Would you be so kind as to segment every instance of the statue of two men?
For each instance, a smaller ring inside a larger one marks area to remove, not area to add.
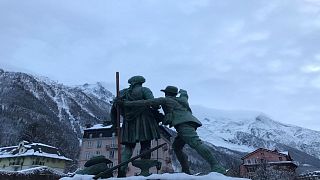
[[[187,155],[182,151],[185,144],[188,144],[192,148],[196,150],[200,156],[208,162],[212,171],[221,173],[225,173],[225,170],[219,164],[206,145],[200,139],[196,131],[202,124],[197,118],[193,116],[188,101],[188,96],[187,91],[182,89],[178,92],[178,88],[174,86],[168,86],[162,91],[165,93],[165,97],[153,98],[153,96],[148,96],[151,98],[143,98],[143,97],[127,99],[126,97],[116,101],[124,110],[124,116],[126,120],[128,114],[128,118],[132,116],[140,116],[140,114],[147,113],[151,112],[150,109],[161,106],[165,114],[164,118],[162,120],[162,124],[172,126],[176,129],[177,135],[172,145],[175,153],[184,173],[190,174],[188,159]],[[144,116],[150,119],[144,119],[143,124],[148,124],[150,127],[147,134],[154,134],[154,136],[147,136],[154,139],[159,138],[157,129],[158,123],[152,116],[152,112],[150,116]],[[124,132],[130,129],[123,128],[124,140],[133,138],[135,140],[141,142],[138,138],[145,140],[144,135],[137,137],[137,134],[145,134],[146,129],[139,133],[137,128],[132,135],[131,132]],[[153,93],[148,89],[149,94]],[[125,112],[130,109],[130,113]],[[135,122],[136,124],[140,124],[140,122]],[[178,93],[181,94],[177,97]]]

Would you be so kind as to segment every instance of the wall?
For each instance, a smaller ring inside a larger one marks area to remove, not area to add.
[[[65,166],[66,162],[64,160],[60,160],[44,157],[28,156],[24,156],[26,157],[22,157],[10,158],[0,159],[0,169],[2,170],[17,171],[30,168],[42,166],[46,166],[59,171],[62,172],[64,171]]]

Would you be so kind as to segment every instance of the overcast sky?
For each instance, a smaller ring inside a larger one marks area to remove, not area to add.
[[[0,67],[8,71],[19,71],[41,75],[68,85],[75,85],[100,81],[114,83],[115,71],[120,71],[122,87],[126,87],[128,78],[134,75],[144,75],[147,80],[146,85],[153,91],[155,96],[162,96],[159,90],[167,85],[174,85],[188,90],[191,104],[197,104],[218,109],[233,110],[252,110],[264,112],[277,121],[301,126],[320,131],[320,0],[146,0],[30,0],[26,1],[10,0],[0,0]]]

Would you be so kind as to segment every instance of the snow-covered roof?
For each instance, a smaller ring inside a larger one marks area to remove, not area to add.
[[[84,129],[86,130],[90,130],[103,129],[108,129],[112,127],[112,125],[104,126],[106,125],[100,124],[96,124],[92,126],[92,127]]]
[[[280,152],[278,153],[284,154],[288,156],[289,154],[289,152],[287,151],[282,151],[284,152]]]
[[[106,125],[108,126],[101,124],[97,124],[93,125],[93,126],[89,128],[85,128],[84,130],[95,130],[104,129],[108,129],[112,127],[112,125]],[[120,127],[122,127],[122,123],[120,123]]]
[[[261,151],[269,152],[272,153],[284,156],[289,156],[289,158],[291,157],[287,154],[289,154],[288,151],[286,155],[286,153],[279,152],[276,150],[271,150],[263,148],[259,148],[254,151],[247,154],[243,157],[240,159],[244,159],[243,160],[252,155]]]
[[[64,160],[68,161],[72,161],[72,160],[62,155],[58,148],[48,145],[40,143],[30,143],[25,141],[18,143],[23,145],[21,147],[17,146],[4,147],[0,148],[0,159],[3,158],[23,157],[29,156],[48,157],[48,158]],[[24,149],[23,152],[19,150]],[[24,143],[29,143],[27,144]]]

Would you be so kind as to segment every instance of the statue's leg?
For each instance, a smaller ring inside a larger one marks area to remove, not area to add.
[[[141,153],[142,153],[149,150],[151,147],[151,140],[147,140],[149,141],[142,141],[140,142],[141,148],[140,154]],[[151,152],[141,157],[141,159],[150,159],[151,157]]]
[[[216,159],[212,154],[208,148],[201,140],[198,135],[196,131],[196,127],[192,126],[191,124],[185,123],[180,125],[179,124],[177,131],[182,140],[186,143],[192,148],[196,150],[201,157],[209,163],[212,172],[213,171],[223,173],[224,173],[224,169],[219,165]]]
[[[187,173],[185,174],[190,174],[188,159],[188,156],[183,152],[183,148],[185,144],[185,142],[179,137],[179,133],[178,135],[175,139],[172,145],[174,151],[180,164],[182,168],[182,172]]]
[[[131,158],[131,157],[133,153],[134,147],[135,149],[135,144],[131,143],[133,144],[129,143],[131,144],[126,144],[124,148],[122,149],[121,158],[121,162],[123,162]],[[118,177],[126,177],[126,175],[128,164],[127,164],[125,165],[124,165],[120,167],[120,171],[118,173]]]

